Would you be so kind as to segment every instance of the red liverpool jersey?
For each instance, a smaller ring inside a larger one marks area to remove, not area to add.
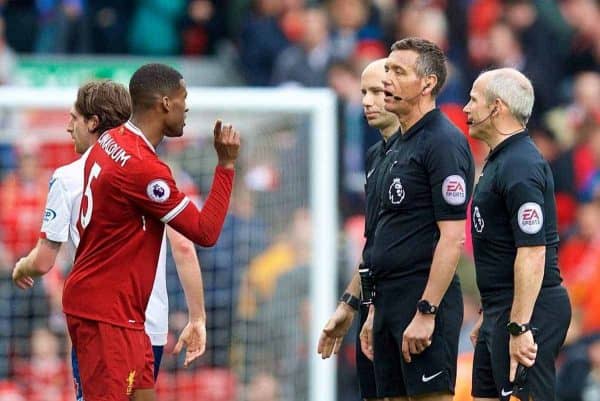
[[[124,327],[143,330],[145,311],[153,285],[166,223],[199,245],[209,246],[214,245],[220,233],[229,203],[233,179],[233,170],[217,167],[211,191],[200,213],[194,205],[177,187],[168,166],[159,160],[152,145],[137,127],[128,123],[104,133],[93,147],[85,163],[84,176],[84,188],[78,224],[81,240],[76,254],[74,266],[66,281],[63,296],[63,308],[65,313],[83,318],[105,322]]]

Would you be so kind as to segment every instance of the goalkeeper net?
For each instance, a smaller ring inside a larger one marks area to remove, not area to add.
[[[242,133],[242,148],[230,210],[221,236],[214,249],[197,248],[203,275],[207,316],[207,353],[190,368],[183,369],[183,356],[169,353],[188,319],[185,300],[172,258],[168,257],[167,274],[170,332],[157,385],[159,400],[290,400],[333,401],[335,382],[334,362],[318,359],[315,342],[336,298],[336,248],[337,244],[335,98],[328,90],[277,89],[271,90],[189,88],[188,103],[189,110],[184,138],[165,141],[159,148],[160,157],[172,167],[178,186],[200,204],[210,187],[216,159],[212,143],[212,128],[215,118],[233,124]],[[51,273],[36,283],[33,290],[21,291],[11,284],[10,273],[15,262],[36,244],[50,175],[54,168],[76,159],[71,138],[65,130],[70,107],[75,99],[75,89],[0,88],[0,149],[3,207],[0,217],[0,398],[8,394],[28,400],[74,400],[69,368],[69,344],[61,308],[62,283],[71,266],[67,257],[61,258]]]

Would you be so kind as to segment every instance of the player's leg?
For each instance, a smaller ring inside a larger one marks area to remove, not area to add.
[[[484,313],[483,321],[479,331],[474,353],[472,375],[472,395],[474,401],[496,401],[499,399],[497,386],[494,380],[491,357],[491,336],[494,325],[495,315],[486,310]]]
[[[359,324],[356,337],[356,362],[360,393],[363,401],[384,401],[384,398],[377,398],[377,392],[374,369],[373,363],[361,352],[360,331],[365,321],[368,314],[368,308],[362,305],[359,307]]]
[[[463,315],[463,308],[462,295],[459,282],[456,278],[450,285],[440,304],[435,317],[435,327],[432,337],[431,345],[419,354],[413,354],[411,362],[407,364],[402,358],[401,362],[406,394],[413,400],[451,400],[454,392],[457,370],[458,344]],[[392,316],[399,317],[389,322],[396,341],[401,348],[404,331],[416,313],[416,305],[422,294],[427,281],[425,277],[416,277],[409,280],[403,280],[403,288],[398,294],[398,298],[405,297],[401,308]]]
[[[390,330],[387,323],[387,318],[397,312],[396,308],[398,300],[402,298],[395,291],[382,283],[378,288],[378,292],[375,301],[375,313],[373,325],[374,371],[377,391],[377,396],[392,400],[390,397],[406,397],[406,392],[401,364],[401,349]]]
[[[156,397],[155,390],[153,389],[139,389],[134,391],[132,399],[134,401],[156,401]]]
[[[82,319],[67,315],[67,323],[79,364],[79,370],[83,395],[86,401],[126,400],[137,390],[153,389],[154,385],[153,374],[153,359],[151,347],[148,337],[142,330],[131,330],[100,322]],[[142,396],[151,397],[153,392],[142,391]]]
[[[413,396],[409,397],[410,401],[453,401],[453,395],[448,393],[432,393],[434,394],[430,394],[418,396]]]
[[[555,361],[564,341],[570,320],[571,314],[571,308],[566,290],[562,287],[557,286],[552,288],[543,288],[540,292],[531,321],[532,326],[536,328],[535,340],[538,345],[538,349],[535,363],[532,367],[527,369],[526,378],[522,386],[516,389],[509,380],[509,362],[508,350],[510,338],[506,328],[510,315],[509,311],[502,315],[497,324],[494,339],[495,343],[492,352],[493,363],[498,365],[498,369],[494,368],[496,382],[502,385],[500,391],[502,395],[510,395],[516,399],[523,401],[531,400],[538,401],[555,400],[556,384]]]

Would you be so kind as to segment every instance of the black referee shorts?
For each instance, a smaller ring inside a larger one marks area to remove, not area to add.
[[[421,297],[427,281],[427,276],[421,276],[392,281],[377,282],[377,293],[375,302],[374,333],[374,361],[377,395],[383,397],[416,396],[444,392],[454,393],[456,374],[459,335],[463,317],[463,305],[461,288],[457,277],[452,281],[440,305],[435,318],[435,328],[430,347],[420,354],[412,356],[412,363],[406,363],[402,357],[402,340],[404,331],[415,315],[417,302]]]
[[[541,289],[535,305],[533,315],[531,320],[532,326],[538,329],[535,339],[538,345],[538,350],[534,366],[528,369],[526,382],[523,390],[516,395],[520,400],[527,401],[531,398],[535,401],[551,401],[556,400],[555,360],[564,341],[571,320],[571,307],[566,290],[561,286]],[[484,305],[484,318],[475,349],[472,382],[472,393],[473,397],[509,399],[512,394],[512,386],[509,380],[510,361],[509,352],[509,334],[505,326],[509,323],[512,298],[499,304]]]
[[[367,317],[368,313],[368,307],[361,305],[359,309],[359,326],[356,338],[356,356],[357,376],[358,376],[361,398],[366,399],[373,399],[377,398],[377,393],[374,368],[372,361],[367,358],[363,353],[361,349],[360,336],[360,332]]]

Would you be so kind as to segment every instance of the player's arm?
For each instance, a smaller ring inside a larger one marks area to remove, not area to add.
[[[337,354],[341,346],[342,342],[350,327],[357,309],[355,309],[346,302],[339,302],[335,312],[326,324],[319,339],[317,352],[323,359],[327,359],[333,354]],[[345,290],[344,297],[349,296],[354,297],[358,304],[360,296],[360,277],[357,269]]]
[[[167,224],[193,242],[202,246],[213,246],[216,242],[222,229],[229,205],[235,172],[234,167],[240,144],[240,138],[237,132],[229,125],[221,127],[221,121],[216,121],[214,133],[214,144],[218,157],[218,164],[216,168],[211,188],[203,208],[199,211],[193,203],[183,194],[179,191],[167,166],[158,162],[150,166],[140,163],[131,165],[128,174],[123,175],[123,192],[143,210]]]
[[[218,158],[218,164],[210,191],[203,208],[199,213],[192,202],[168,224],[194,242],[203,246],[213,246],[218,239],[228,210],[233,184],[235,162],[238,156],[240,143],[239,133],[230,125],[223,126],[221,121],[217,119],[214,129],[214,145]]]
[[[184,345],[186,348],[186,356],[184,364],[186,367],[192,362],[204,353],[206,344],[206,316],[204,298],[202,275],[194,244],[186,238],[167,226],[167,236],[170,242],[173,256],[179,278],[183,288],[188,309],[189,318],[186,327],[184,328],[174,349],[173,353],[179,353]]]
[[[60,177],[55,173],[50,181],[50,187],[47,198],[45,211],[41,229],[41,237],[36,245],[27,256],[20,259],[16,264],[13,271],[13,280],[17,286],[23,289],[33,286],[33,277],[37,277],[47,273],[54,265],[62,242],[66,242],[68,238],[71,210],[71,204],[69,195],[65,185]]]
[[[546,252],[546,234],[544,228],[544,220],[549,217],[544,215],[544,198],[545,180],[544,173],[546,166],[541,162],[532,164],[526,160],[519,160],[506,167],[502,175],[504,183],[502,190],[507,210],[509,214],[513,236],[517,250],[514,265],[514,290],[510,321],[520,324],[530,323],[536,301],[543,282]],[[510,378],[512,381],[519,363],[528,367],[534,365],[537,352],[537,346],[530,330],[523,334],[516,336],[511,335],[509,343],[510,365]]]
[[[33,284],[33,277],[37,277],[46,274],[52,268],[55,263],[56,258],[60,250],[61,243],[52,241],[46,239],[40,238],[35,246],[28,255],[20,259],[16,264],[13,271],[12,278],[15,283],[19,288],[24,289],[31,287]]]
[[[440,236],[435,248],[429,274],[428,280],[420,300],[427,300],[431,306],[438,307],[455,275],[457,266],[465,241],[465,235],[466,209],[472,192],[474,176],[474,163],[467,146],[463,146],[457,141],[442,137],[439,143],[431,144],[425,156],[425,164],[429,177],[434,213]],[[403,337],[402,350],[404,358],[407,362],[411,362],[411,354],[418,354],[425,350],[431,343],[431,337],[435,328],[435,314],[428,314],[417,311],[412,321],[405,331]]]
[[[449,220],[436,222],[440,232],[440,237],[434,252],[431,268],[427,284],[421,298],[429,301],[433,305],[439,306],[440,303],[456,272],[456,268],[465,242],[465,228],[466,220]],[[433,319],[435,315],[427,315]]]

